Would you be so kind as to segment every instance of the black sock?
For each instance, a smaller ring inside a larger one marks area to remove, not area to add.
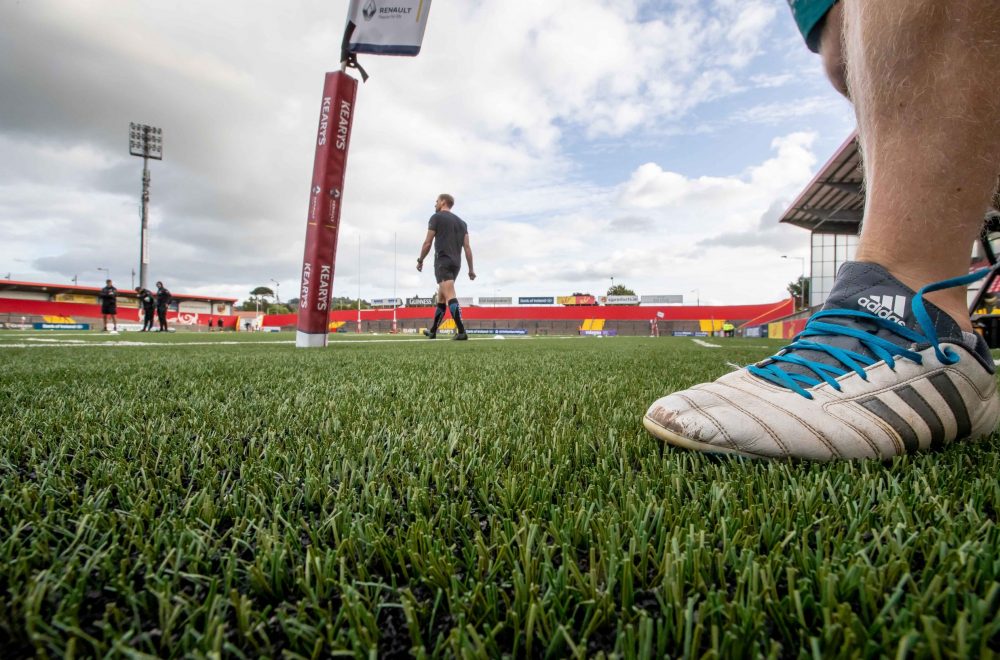
[[[430,331],[432,333],[436,333],[445,315],[446,305],[442,303],[438,303],[435,313],[433,324]]]
[[[461,316],[461,309],[456,297],[448,301],[448,306],[459,333],[465,333],[465,328]]]

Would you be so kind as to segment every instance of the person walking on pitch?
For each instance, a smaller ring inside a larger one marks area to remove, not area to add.
[[[423,330],[426,337],[434,339],[445,314],[446,308],[449,309],[456,326],[455,340],[468,340],[455,287],[455,281],[461,269],[463,250],[468,266],[470,280],[475,280],[476,276],[473,265],[473,257],[466,223],[451,211],[455,200],[450,194],[440,194],[435,201],[435,212],[429,220],[427,233],[417,261],[417,270],[422,272],[424,260],[433,246],[435,253],[435,276],[438,286],[436,294],[436,308],[433,324],[429,330]]]

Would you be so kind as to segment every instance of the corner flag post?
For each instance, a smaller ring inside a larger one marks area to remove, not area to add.
[[[357,61],[357,53],[412,56],[419,53],[432,0],[394,0],[377,4],[371,0],[351,0],[342,47],[341,71],[326,73],[319,118],[302,269],[296,340],[296,347],[324,347],[327,343],[335,264],[348,151],[358,85],[357,80],[345,73],[348,67],[358,69],[364,81],[368,77]]]
[[[296,342],[297,347],[309,347],[326,346],[337,243],[339,231],[342,193],[346,171],[346,163],[358,83],[355,79],[341,71],[326,74],[317,133],[302,271]]]

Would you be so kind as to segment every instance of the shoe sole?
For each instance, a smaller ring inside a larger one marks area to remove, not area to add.
[[[746,458],[760,460],[769,458],[764,456],[703,443],[681,436],[663,427],[648,416],[644,416],[643,425],[649,433],[668,444],[687,450],[696,451],[700,453],[731,456],[738,456]]]

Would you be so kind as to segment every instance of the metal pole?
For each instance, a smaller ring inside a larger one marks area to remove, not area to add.
[[[162,131],[158,128],[132,122],[130,126],[129,149],[130,155],[143,157],[143,163],[141,206],[140,255],[139,272],[139,284],[141,288],[147,288],[148,284],[147,272],[149,263],[148,242],[148,210],[150,191],[150,174],[148,164],[149,159],[162,160]]]
[[[805,258],[800,257],[801,269],[801,274],[799,283],[801,304],[800,309],[806,309],[806,302],[805,281],[804,270]]]
[[[394,267],[393,290],[393,309],[392,332],[394,335],[397,331],[397,255],[397,235],[394,231]]]
[[[357,309],[358,313],[357,318],[357,333],[361,334],[361,237],[359,232],[358,243],[358,290]]]
[[[143,156],[143,163],[142,190],[141,214],[141,227],[140,266],[139,270],[140,276],[140,287],[147,288],[147,267],[149,262],[148,253],[148,239],[147,235],[148,227],[148,209],[150,176],[148,168],[148,156]],[[148,149],[148,126],[144,131],[144,144],[146,144]]]

